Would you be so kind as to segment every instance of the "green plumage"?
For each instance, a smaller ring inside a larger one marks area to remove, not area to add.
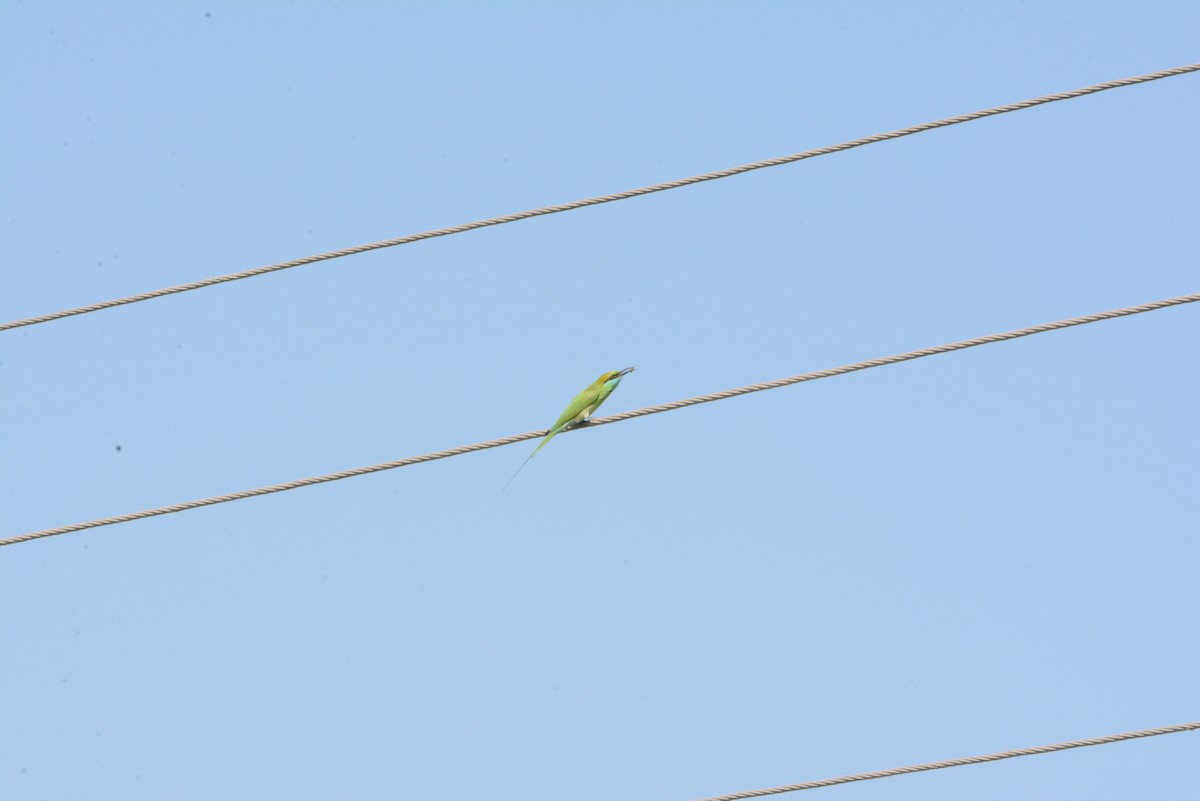
[[[635,369],[631,367],[624,370],[605,372],[594,382],[578,394],[570,403],[536,448],[522,464],[505,485],[505,489],[534,456],[559,433],[577,426],[584,422],[598,409],[617,387],[623,377]]]

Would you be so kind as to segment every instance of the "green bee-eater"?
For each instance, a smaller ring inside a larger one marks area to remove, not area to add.
[[[573,399],[533,452],[522,464],[505,485],[504,490],[530,460],[557,434],[586,423],[588,419],[603,403],[617,387],[624,376],[634,371],[634,366],[622,370],[606,372]]]

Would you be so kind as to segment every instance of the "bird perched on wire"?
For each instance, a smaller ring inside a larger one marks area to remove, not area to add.
[[[561,432],[585,424],[589,418],[614,391],[624,376],[634,371],[636,367],[630,367],[622,370],[606,372],[600,375],[598,379],[578,394],[570,403],[533,452],[522,464],[505,485],[504,490],[511,483],[529,461],[554,437]]]

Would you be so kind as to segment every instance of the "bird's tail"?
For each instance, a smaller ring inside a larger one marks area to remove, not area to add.
[[[514,473],[506,483],[502,489],[503,493],[507,488],[533,457],[537,452],[536,448]]]
[[[528,463],[549,441],[558,431],[553,431],[544,437],[537,447],[526,459],[503,487],[501,492],[504,492],[507,488]]]

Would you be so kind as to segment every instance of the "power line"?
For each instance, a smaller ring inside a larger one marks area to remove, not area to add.
[[[582,429],[751,393],[829,377],[1045,332],[1200,301],[1200,292],[1124,308],[1082,316],[846,365],[690,398],[594,419]],[[548,432],[539,430],[383,463],[207,498],[0,539],[0,547],[78,531],[172,513],[374,473],[510,444],[543,436]]]
[[[1200,729],[1200,721],[1172,726],[1135,731],[1101,737],[1057,743],[1050,745],[1026,748],[923,764],[802,783],[728,794],[701,799],[697,801],[733,801],[789,792],[821,788],[835,785],[939,769],[1053,752],[1075,748],[1106,744],[1121,741]]]
[[[629,190],[516,213],[328,252],[88,305],[0,324],[0,331],[18,328],[211,286],[322,261],[521,220],[654,193],[770,167],[778,166],[943,127],[1117,88],[1200,71],[1200,62],[1128,78],[1115,80],[908,127],[785,156],[753,162],[735,167]]]

